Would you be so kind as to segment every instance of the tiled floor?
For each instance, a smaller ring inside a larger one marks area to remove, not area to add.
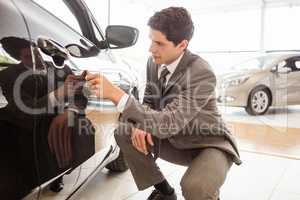
[[[234,130],[233,132],[238,141],[243,163],[241,166],[233,166],[224,185],[221,189],[221,200],[300,200],[300,192],[299,188],[300,184],[300,136],[298,119],[299,119],[300,108],[296,107],[281,111],[282,109],[276,110],[276,116],[274,110],[264,116],[256,117],[247,115],[243,109],[235,108],[223,110],[223,115],[225,119],[231,126]],[[129,171],[118,174],[113,174],[104,169],[92,180],[76,198],[79,200],[145,200],[151,192],[152,188],[139,192]],[[179,200],[183,199],[179,183],[182,176],[186,168],[181,166],[177,166],[158,159],[159,166],[171,184],[175,187]],[[97,115],[90,114],[91,119],[98,120],[109,123],[115,120],[105,115],[103,119]],[[50,195],[46,193],[49,199],[63,199],[65,192],[58,195]],[[70,190],[75,186],[71,183]],[[100,149],[102,143],[97,144]]]
[[[243,108],[234,108],[226,107],[221,110],[224,118],[228,123],[228,124],[239,143],[239,148],[246,151],[278,156],[300,160],[300,123],[299,125],[300,110],[300,106],[291,106],[284,108],[271,108],[269,112],[262,116],[250,116],[245,112]]]
[[[300,148],[299,143],[300,139],[298,117],[299,119],[299,107],[294,107],[283,109],[273,109],[267,114],[263,116],[257,117],[247,115],[245,111],[238,108],[233,108],[223,111],[223,115],[226,120],[234,129],[234,134],[238,140],[243,162],[241,166],[233,166],[224,185],[221,190],[221,199],[226,200],[300,200],[300,192],[299,188],[300,184],[300,160],[287,159],[290,158],[300,159]],[[153,189],[138,192],[130,172],[130,171],[119,174],[111,174],[106,170],[102,170],[89,184],[83,192],[78,197],[79,200],[145,200]],[[181,166],[177,166],[161,160],[158,160],[159,165],[167,178],[176,189],[179,199],[183,199],[179,183],[182,176],[186,168]],[[278,156],[269,156],[272,154]]]
[[[300,178],[300,161],[281,158],[244,152],[242,152],[242,158],[244,163],[240,166],[233,166],[224,185],[221,190],[221,199],[228,200],[299,200],[300,198],[299,182]],[[138,192],[132,177],[130,171],[119,174],[111,174],[106,170],[102,170],[89,184],[83,192],[78,197],[79,200],[141,200],[146,199],[152,189]],[[161,160],[158,160],[159,165],[169,181],[175,187],[179,197],[178,199],[183,199],[179,185],[180,179],[186,169],[185,167],[177,166]]]

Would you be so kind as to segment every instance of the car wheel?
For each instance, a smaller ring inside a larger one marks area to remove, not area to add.
[[[123,151],[120,151],[118,157],[107,165],[104,167],[106,168],[110,170],[110,171],[117,172],[123,172],[127,170],[128,168],[128,166],[124,156],[122,152]]]
[[[271,95],[267,88],[261,87],[260,87],[251,91],[250,95],[248,99],[247,107],[246,108],[246,112],[251,115],[262,115],[266,113],[268,109],[271,104]]]

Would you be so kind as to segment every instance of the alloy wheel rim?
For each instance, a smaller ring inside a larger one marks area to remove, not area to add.
[[[252,101],[252,107],[255,112],[260,113],[264,112],[268,106],[269,102],[269,99],[267,93],[264,91],[260,91],[256,92],[253,96]]]

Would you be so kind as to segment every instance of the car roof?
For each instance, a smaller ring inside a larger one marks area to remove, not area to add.
[[[282,58],[295,57],[300,56],[300,51],[281,51],[279,52],[267,52],[262,54],[261,56],[266,56],[270,55],[274,56],[278,56],[278,58]]]

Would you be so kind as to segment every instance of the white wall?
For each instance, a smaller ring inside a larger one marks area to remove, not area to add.
[[[300,25],[299,27],[300,11],[299,0],[267,0],[265,5],[266,7],[264,29],[263,35],[261,35],[261,30],[262,0],[250,0],[234,1],[230,0],[222,1],[195,0],[177,1],[173,0],[157,1],[133,0],[110,0],[111,9],[110,16],[110,24],[124,24],[136,27],[140,30],[140,36],[136,45],[132,48],[119,50],[119,53],[132,61],[143,73],[143,68],[147,58],[149,56],[148,49],[149,43],[147,22],[149,18],[156,11],[169,6],[183,6],[190,10],[195,26],[195,34],[190,45],[191,50],[198,53],[209,61],[216,71],[223,70],[227,67],[244,59],[252,56],[262,50],[275,50],[300,49]],[[88,3],[93,5],[92,11],[98,19],[103,25],[107,24],[107,16],[108,12],[99,13],[96,8],[100,6],[100,1],[86,0]],[[101,6],[107,6],[109,0],[101,1]]]

